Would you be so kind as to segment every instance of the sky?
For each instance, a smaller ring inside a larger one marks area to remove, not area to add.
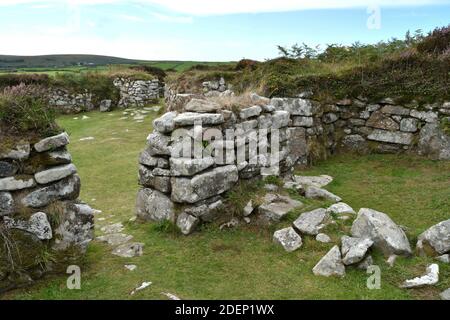
[[[421,29],[427,32],[439,26],[450,25],[450,0],[254,0],[22,0],[0,0],[0,54],[18,55],[69,54],[95,54],[147,60],[235,61],[243,58],[263,60],[278,56],[277,45],[287,46],[304,42],[311,46],[331,44],[350,44],[355,42],[372,43],[394,37],[403,38],[407,30]]]

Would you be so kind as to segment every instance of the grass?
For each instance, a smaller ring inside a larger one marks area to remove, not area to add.
[[[389,269],[382,256],[375,254],[375,260],[382,270],[382,290],[370,290],[366,288],[367,275],[362,271],[349,268],[344,279],[315,277],[310,270],[333,245],[319,243],[309,237],[304,237],[304,247],[293,253],[287,253],[271,243],[273,231],[288,225],[303,211],[326,205],[316,201],[306,201],[298,196],[305,204],[304,208],[291,213],[286,221],[266,229],[251,225],[242,225],[236,229],[221,231],[213,224],[204,226],[201,231],[187,237],[171,232],[171,227],[128,222],[134,215],[134,203],[137,190],[137,158],[140,150],[144,148],[146,137],[151,130],[151,121],[155,114],[140,123],[119,119],[123,116],[119,110],[109,114],[89,113],[89,119],[81,120],[81,114],[76,121],[70,116],[61,116],[58,122],[70,132],[71,140],[69,147],[82,179],[82,199],[104,212],[97,216],[97,230],[106,223],[124,222],[125,232],[134,236],[134,240],[145,243],[144,256],[128,260],[110,255],[111,248],[94,240],[89,247],[85,263],[82,267],[81,290],[66,290],[67,275],[48,276],[32,287],[9,292],[3,299],[167,299],[160,292],[170,292],[184,299],[436,299],[439,293],[450,286],[450,266],[441,265],[441,280],[436,287],[414,290],[399,290],[398,286],[404,279],[422,274],[433,259],[416,257],[411,259],[399,258],[393,268]],[[398,223],[409,227],[408,236],[413,244],[418,234],[433,224],[448,218],[450,206],[450,163],[432,161],[406,156],[375,155],[363,157],[337,156],[298,174],[330,174],[336,178],[327,188],[340,196],[354,208],[367,207],[386,212]],[[325,231],[336,241],[350,228],[351,222],[340,222],[338,226],[332,226]],[[150,287],[131,296],[130,292],[144,281],[154,282]],[[124,264],[136,264],[139,268],[133,273],[125,269]],[[96,140],[82,142],[78,139],[92,135]],[[103,216],[107,221],[98,221]]]

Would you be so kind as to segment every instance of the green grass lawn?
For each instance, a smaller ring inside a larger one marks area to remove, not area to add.
[[[134,236],[134,240],[145,243],[143,256],[130,259],[121,258],[111,255],[111,248],[96,241],[91,243],[82,271],[81,290],[66,290],[66,276],[49,276],[37,282],[35,286],[10,292],[3,298],[12,299],[167,299],[160,292],[170,292],[184,299],[437,299],[439,293],[450,286],[450,267],[440,264],[441,279],[438,286],[413,290],[398,289],[398,285],[405,279],[423,274],[427,265],[434,260],[430,258],[399,258],[393,268],[388,268],[382,256],[375,254],[375,261],[382,269],[381,290],[370,290],[366,288],[367,275],[364,271],[348,268],[346,277],[342,279],[315,277],[310,270],[333,245],[319,243],[305,236],[303,248],[293,253],[287,253],[271,243],[273,231],[288,225],[303,211],[326,204],[308,201],[303,209],[289,214],[287,221],[266,229],[244,224],[233,230],[219,231],[217,225],[204,226],[201,231],[187,237],[171,232],[158,231],[155,225],[128,222],[134,215],[134,204],[137,191],[137,157],[152,129],[151,121],[157,114],[151,114],[143,124],[121,119],[123,112],[117,111],[109,114],[93,113],[86,114],[91,118],[74,120],[74,116],[61,116],[58,121],[71,135],[70,149],[82,179],[81,199],[103,212],[96,218],[105,217],[106,221],[97,221],[97,228],[108,223],[123,222],[126,226],[125,232]],[[436,162],[413,157],[380,155],[357,157],[347,155],[334,157],[300,173],[305,174],[330,174],[336,179],[326,188],[339,195],[356,210],[364,206],[388,213],[395,222],[408,227],[408,235],[413,245],[418,234],[430,226],[450,217],[450,162]],[[325,231],[336,241],[350,228],[352,222],[344,222],[330,227]],[[152,281],[150,287],[130,297],[129,292],[144,281]],[[137,264],[138,269],[132,272],[125,269],[124,264]],[[95,137],[93,141],[79,141],[80,137]]]

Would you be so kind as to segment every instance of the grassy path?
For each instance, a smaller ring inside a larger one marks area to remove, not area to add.
[[[67,290],[65,276],[50,276],[37,283],[34,287],[15,291],[6,295],[6,299],[167,299],[160,292],[170,292],[184,299],[390,299],[437,298],[439,292],[450,286],[450,266],[441,266],[441,281],[437,287],[408,291],[397,287],[404,279],[421,274],[432,260],[423,258],[399,259],[394,268],[389,269],[381,256],[375,256],[375,261],[382,269],[382,290],[367,290],[366,285],[367,275],[362,271],[349,269],[344,279],[330,279],[313,276],[311,269],[330,248],[332,244],[321,244],[307,237],[300,251],[288,254],[271,244],[273,231],[289,224],[301,211],[290,214],[288,220],[267,230],[258,229],[250,225],[227,231],[219,231],[216,225],[204,226],[202,231],[188,237],[161,231],[152,224],[129,223],[129,219],[134,216],[134,203],[137,190],[137,158],[151,129],[152,114],[142,123],[121,119],[123,113],[117,111],[110,114],[92,113],[86,114],[91,118],[74,120],[74,116],[60,117],[59,122],[71,135],[70,149],[82,179],[81,199],[104,212],[97,216],[97,230],[102,225],[118,222],[126,224],[125,233],[133,235],[134,240],[145,243],[144,256],[130,259],[119,258],[110,254],[111,248],[95,241],[90,245],[85,263],[82,269],[82,290]],[[433,224],[450,217],[450,163],[398,156],[372,156],[357,158],[349,156],[339,156],[318,164],[304,174],[331,174],[336,180],[326,188],[339,195],[356,210],[363,206],[386,212],[398,223],[409,227],[408,235],[412,241],[422,231]],[[154,282],[149,288],[130,296],[130,291],[144,281]],[[336,227],[326,231],[336,241],[342,234]],[[139,267],[132,273],[123,267],[130,262]],[[351,222],[344,222],[343,229],[349,229]],[[88,141],[79,140],[91,136],[95,139]]]

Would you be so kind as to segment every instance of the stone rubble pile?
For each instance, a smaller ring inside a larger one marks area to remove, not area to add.
[[[0,149],[0,292],[6,290],[31,283],[43,274],[60,266],[74,261],[84,255],[88,244],[93,239],[94,225],[94,211],[88,205],[77,201],[80,191],[80,180],[75,166],[71,163],[72,159],[66,148],[70,140],[66,132],[33,143],[26,140],[19,140]],[[50,262],[41,260],[47,253],[55,256],[54,261]]]

